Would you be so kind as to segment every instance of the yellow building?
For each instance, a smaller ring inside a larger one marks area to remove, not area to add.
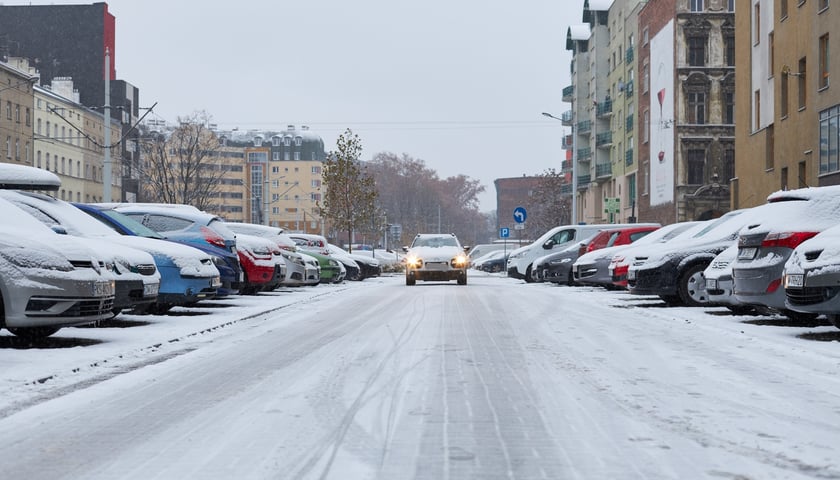
[[[34,102],[34,87],[38,79],[37,75],[30,71],[27,65],[19,65],[0,61],[0,162],[32,165],[33,132],[32,127],[32,110]]]
[[[736,53],[739,69],[736,85],[736,179],[733,183],[732,199],[733,207],[742,208],[764,203],[768,194],[778,190],[811,186],[840,184],[840,89],[830,84],[830,78],[840,79],[840,34],[836,31],[840,22],[840,9],[826,0],[809,1],[783,0],[757,0],[738,4],[736,19]]]

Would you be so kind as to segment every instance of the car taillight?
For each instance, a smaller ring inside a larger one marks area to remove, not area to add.
[[[815,236],[818,232],[776,232],[770,233],[763,239],[761,246],[770,248],[775,247],[780,247],[793,249],[803,242]]]
[[[578,253],[578,256],[581,256],[588,252],[588,245],[584,243],[580,245]]]
[[[204,236],[205,240],[209,243],[219,247],[223,249],[227,249],[224,239],[217,233],[208,227],[201,227],[200,230]]]

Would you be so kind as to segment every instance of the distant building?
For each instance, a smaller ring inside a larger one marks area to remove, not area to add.
[[[31,166],[33,161],[32,151],[33,145],[33,123],[34,86],[39,78],[25,68],[19,68],[0,60],[0,161],[7,163],[14,163]]]
[[[43,84],[49,84],[54,79],[72,79],[79,95],[77,102],[87,108],[102,112],[105,104],[105,78],[106,50],[110,56],[109,76],[111,116],[119,122],[122,140],[110,150],[114,167],[111,174],[118,179],[111,184],[125,186],[119,198],[112,190],[113,201],[132,201],[136,199],[139,160],[138,131],[132,128],[139,118],[139,91],[127,81],[117,79],[116,70],[117,53],[115,46],[116,19],[108,10],[108,3],[100,2],[86,5],[22,5],[18,6],[0,5],[0,60],[16,57],[26,58],[39,74]]]

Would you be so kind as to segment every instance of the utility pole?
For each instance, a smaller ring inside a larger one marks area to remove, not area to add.
[[[107,203],[112,202],[112,183],[111,179],[112,175],[111,154],[110,150],[111,146],[111,126],[110,103],[110,51],[106,46],[105,53],[105,92],[104,115],[104,134],[105,138],[103,174],[103,201]]]

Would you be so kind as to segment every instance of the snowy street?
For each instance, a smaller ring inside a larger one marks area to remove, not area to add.
[[[41,348],[21,349],[9,332],[0,332],[0,477],[12,479],[320,479],[698,479],[840,478],[840,331],[820,321],[811,328],[791,326],[784,317],[731,315],[725,308],[667,308],[659,299],[587,287],[529,284],[503,276],[471,271],[468,286],[427,281],[407,288],[401,275],[213,301],[205,308],[179,309],[166,316],[121,316],[108,328],[64,328]]]

